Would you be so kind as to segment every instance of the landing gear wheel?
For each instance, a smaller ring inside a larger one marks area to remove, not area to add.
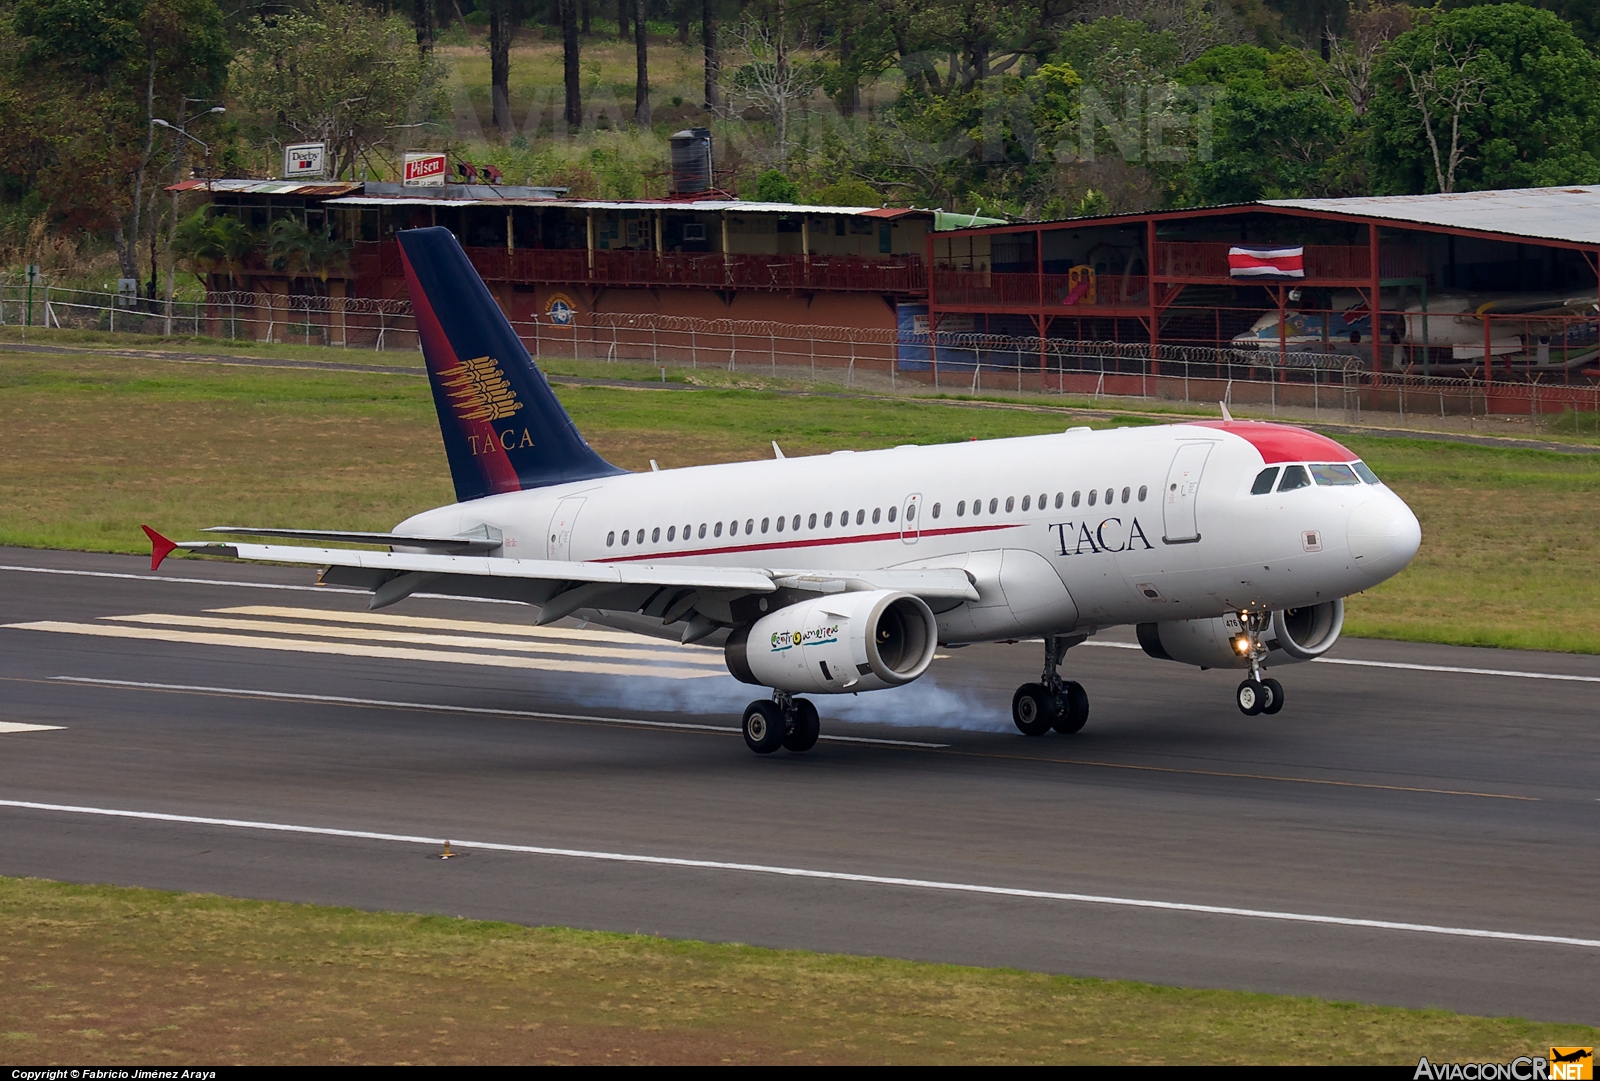
[[[1019,731],[1028,736],[1040,736],[1049,732],[1058,712],[1057,697],[1041,684],[1031,683],[1019,687],[1013,696],[1013,720]]]
[[[782,712],[774,702],[758,700],[750,703],[744,712],[741,729],[744,739],[749,749],[758,754],[768,754],[777,750],[783,743],[786,733],[786,723]]]
[[[1053,724],[1054,731],[1061,734],[1074,734],[1083,728],[1088,718],[1089,710],[1089,702],[1087,694],[1082,685],[1074,681],[1068,681],[1062,685],[1062,689],[1058,695],[1059,709]]]
[[[1261,713],[1269,702],[1269,693],[1262,683],[1254,679],[1247,679],[1238,686],[1236,693],[1236,701],[1241,712],[1248,716],[1254,716]]]
[[[1285,692],[1280,682],[1271,678],[1262,681],[1262,685],[1269,697],[1267,704],[1263,706],[1262,713],[1269,715],[1275,715],[1281,711],[1285,703]]]
[[[794,712],[794,723],[781,743],[787,751],[799,753],[808,751],[814,747],[819,737],[820,721],[817,709],[809,700],[798,698],[793,700]]]

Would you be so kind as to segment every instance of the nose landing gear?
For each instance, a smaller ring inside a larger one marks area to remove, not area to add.
[[[1241,712],[1248,716],[1263,714],[1274,715],[1281,711],[1285,702],[1285,692],[1280,682],[1271,678],[1262,678],[1262,662],[1268,651],[1262,637],[1269,617],[1261,613],[1240,613],[1240,619],[1243,629],[1239,639],[1249,661],[1250,676],[1239,685],[1236,691],[1236,702]]]
[[[758,754],[770,754],[781,747],[796,753],[809,752],[819,739],[820,719],[816,707],[807,699],[795,698],[784,692],[775,691],[772,701],[753,701],[747,706],[742,719],[741,730],[748,749]]]
[[[1045,636],[1045,662],[1040,683],[1023,684],[1014,694],[1012,706],[1014,724],[1026,736],[1041,736],[1052,730],[1062,734],[1071,734],[1080,731],[1087,721],[1089,709],[1088,696],[1082,685],[1074,681],[1062,681],[1057,671],[1066,650],[1086,640],[1087,635]]]

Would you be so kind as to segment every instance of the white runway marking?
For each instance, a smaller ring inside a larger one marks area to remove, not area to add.
[[[64,726],[43,725],[14,722],[0,722],[0,734],[43,731],[65,730]]]
[[[207,610],[220,615],[243,616],[260,616],[410,629],[494,634],[524,637],[609,642],[666,648],[675,654],[699,653],[717,658],[721,664],[722,650],[700,646],[679,646],[674,640],[591,626],[577,627],[555,625],[541,627],[525,624],[377,613],[274,606],[240,606]]]
[[[366,645],[354,642],[320,641],[124,625],[41,621],[4,625],[8,628],[111,638],[165,642],[190,645],[217,646],[412,661],[418,661],[596,675],[635,676],[677,679],[714,678],[727,673],[704,668],[594,661],[560,658],[460,652],[397,646]]]
[[[1535,944],[1600,949],[1600,940],[1427,924],[1108,896],[744,863],[463,840],[452,836],[448,841],[455,848],[569,858],[604,862],[732,872],[903,888],[1251,919]],[[137,811],[0,799],[0,807],[172,823],[436,846],[446,843],[446,838]]]
[[[271,700],[293,700],[457,713],[553,720],[571,720],[604,724],[707,731],[738,735],[737,727],[600,716],[514,710],[441,704],[366,699],[362,698],[191,685],[182,685],[68,676],[54,676],[52,681],[158,690],[222,694]],[[932,749],[945,749],[949,744],[823,734],[819,739],[824,741]]]
[[[1324,657],[1315,659],[1314,663],[1432,672],[1563,681],[1600,683],[1600,676],[1596,676],[1466,667]],[[1143,650],[1139,645],[1130,643],[1088,641],[1080,645],[1132,650]]]
[[[271,621],[160,613],[101,617],[114,622],[201,628],[213,630],[274,633],[306,637],[385,642],[466,649],[568,655],[598,659],[618,659],[671,664],[706,665],[725,672],[726,666],[721,655],[707,650],[678,650],[659,640],[637,640],[633,648],[561,642],[556,635],[538,635],[539,642],[520,638],[414,633],[369,627],[326,626],[303,622]],[[479,624],[514,633],[522,629],[511,625]]]

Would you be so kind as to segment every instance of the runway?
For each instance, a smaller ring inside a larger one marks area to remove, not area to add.
[[[753,691],[728,677],[716,650],[677,647],[574,624],[537,628],[522,606],[414,598],[373,615],[364,596],[314,587],[308,571],[172,559],[158,576],[134,558],[0,548],[0,873],[562,925],[1530,1017],[1600,1024],[1592,974],[1600,954],[1595,837],[1600,818],[1599,658],[1344,640],[1330,662],[1279,668],[1290,701],[1279,717],[1242,718],[1230,701],[1238,676],[1150,660],[1117,633],[1071,651],[1062,670],[1088,687],[1092,717],[1079,736],[1025,739],[1008,722],[1011,690],[1039,673],[1038,643],[950,650],[911,688],[819,702],[825,739],[808,755],[750,755],[733,726]],[[465,859],[428,860],[447,838]]]

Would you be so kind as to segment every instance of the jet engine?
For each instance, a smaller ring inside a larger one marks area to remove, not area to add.
[[[1137,639],[1146,653],[1153,657],[1210,668],[1245,668],[1249,666],[1247,642],[1238,616],[1231,614],[1214,618],[1138,624]],[[1311,606],[1274,611],[1263,636],[1269,651],[1268,663],[1281,664],[1312,660],[1325,654],[1339,638],[1345,613],[1342,598]]]
[[[782,608],[731,634],[724,649],[728,670],[740,681],[792,693],[851,693],[903,685],[920,677],[930,665],[937,645],[937,624],[927,603],[913,595],[891,589],[834,594]]]

